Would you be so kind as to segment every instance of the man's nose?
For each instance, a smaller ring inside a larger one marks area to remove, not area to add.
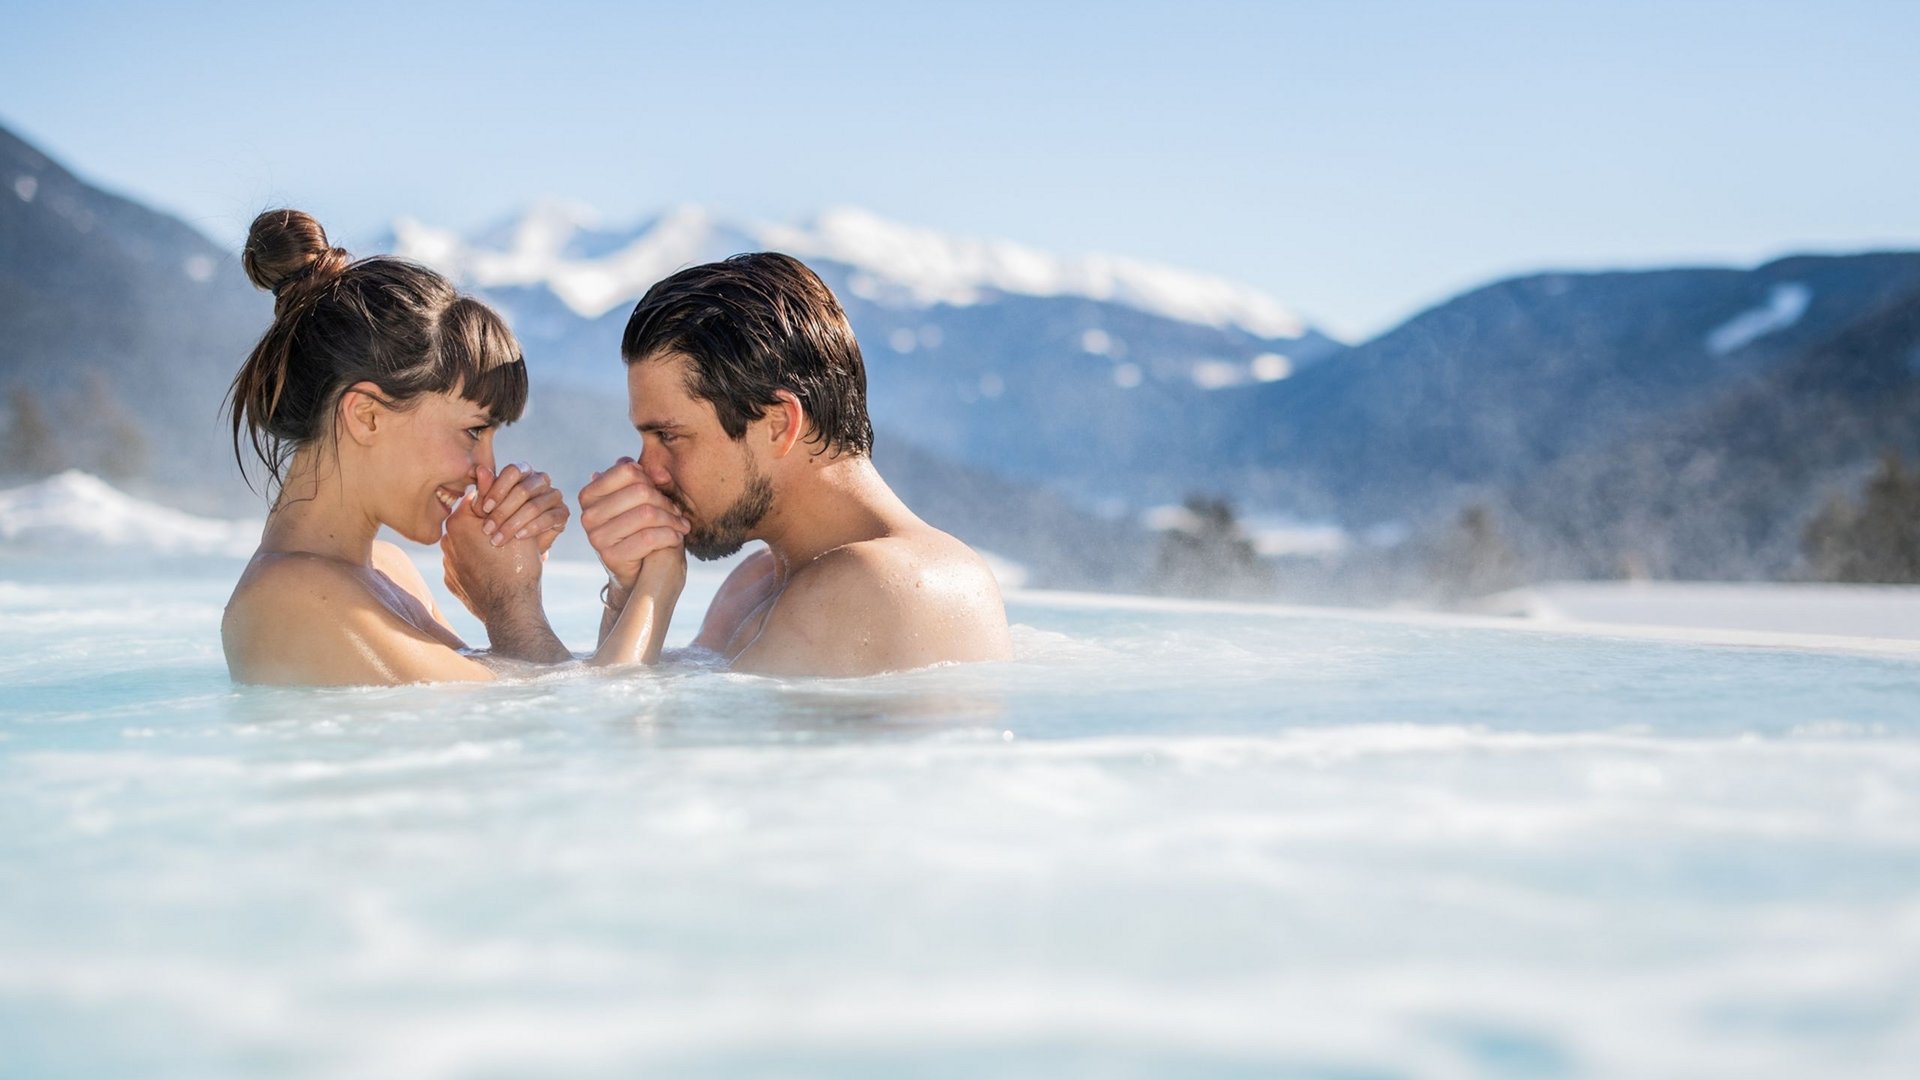
[[[664,460],[665,455],[656,450],[643,449],[638,464],[646,478],[655,488],[665,488],[671,485],[671,473]]]

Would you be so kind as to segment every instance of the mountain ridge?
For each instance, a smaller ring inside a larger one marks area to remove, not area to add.
[[[582,205],[548,200],[489,225],[470,238],[406,217],[396,219],[389,240],[394,254],[435,266],[477,289],[546,285],[580,317],[591,320],[638,299],[653,282],[682,267],[749,250],[780,250],[810,262],[817,260],[845,266],[853,290],[868,300],[892,299],[923,307],[938,303],[961,306],[990,301],[997,295],[1081,298],[1119,304],[1185,322],[1239,329],[1259,338],[1294,341],[1322,334],[1289,308],[1259,290],[1213,275],[1115,255],[1059,256],[1007,240],[965,238],[895,222],[855,207],[831,207],[800,224],[762,224],[726,219],[699,205],[679,205],[626,227],[604,227],[599,213]]]
[[[1857,481],[1883,448],[1919,453],[1920,252],[1788,256],[1752,268],[1694,267],[1520,274],[1465,291],[1358,345],[1271,338],[1093,296],[997,291],[961,275],[971,293],[940,294],[940,274],[862,283],[860,266],[818,257],[815,265],[841,298],[863,344],[882,467],[927,518],[1041,570],[1040,580],[1108,587],[1136,583],[1152,541],[1135,523],[1141,510],[1198,493],[1225,495],[1257,514],[1342,523],[1364,548],[1441,527],[1464,507],[1485,507],[1537,564],[1556,573],[1769,576],[1794,573],[1795,530],[1836,486]],[[89,468],[136,493],[203,510],[259,506],[240,489],[218,407],[231,376],[271,317],[271,299],[246,285],[235,258],[184,223],[93,187],[4,129],[0,133],[0,436],[8,447],[0,472]],[[648,273],[778,236],[718,226],[703,210],[607,230],[580,208],[551,207],[457,242],[454,263],[491,244],[502,260],[479,293],[505,312],[525,347],[536,389],[525,420],[503,435],[503,452],[540,461],[564,484],[633,445],[623,418],[622,304],[588,320],[549,287],[538,259],[515,267],[515,251],[562,253],[588,269],[624,257]]]
[[[232,377],[272,318],[272,298],[248,285],[237,259],[181,220],[93,187],[20,138],[0,128],[0,327],[0,448],[0,474],[29,480],[79,467],[133,495],[201,513],[235,516],[263,511],[262,499],[243,484],[220,407]],[[1126,583],[1144,562],[1147,539],[1137,527],[1089,516],[1056,494],[914,448],[887,434],[877,455],[890,480],[927,518],[1035,570],[1035,581],[1105,588]],[[500,435],[500,453],[537,462],[570,491],[619,454],[637,453],[615,351],[608,353],[614,385],[583,389],[549,377],[537,355],[530,358],[536,388],[525,417]],[[997,520],[986,508],[1012,505],[1031,520]]]

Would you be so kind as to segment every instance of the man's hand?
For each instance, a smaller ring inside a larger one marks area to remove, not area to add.
[[[540,606],[541,550],[534,540],[517,540],[495,545],[485,527],[489,523],[472,504],[476,496],[469,496],[456,505],[448,518],[441,543],[445,582],[450,591],[483,623],[490,623],[518,606]]]
[[[692,526],[673,503],[652,484],[632,458],[622,458],[592,479],[579,493],[582,525],[590,543],[622,592],[631,592],[640,577],[642,565],[658,552],[671,557],[660,561],[663,586],[675,578],[669,563],[679,561],[679,580],[684,581],[684,552],[679,549]]]
[[[543,556],[563,530],[570,516],[562,495],[552,484],[547,474],[531,470],[526,464],[512,464],[501,470],[497,476],[484,466],[478,469],[474,499],[478,513],[484,517],[483,530],[496,548],[516,539],[535,539]]]
[[[571,654],[553,633],[542,608],[540,582],[544,551],[535,538],[512,539],[496,544],[485,528],[487,521],[467,497],[454,507],[441,542],[445,581],[448,587],[487,628],[493,655],[540,663],[560,663],[571,659]]]

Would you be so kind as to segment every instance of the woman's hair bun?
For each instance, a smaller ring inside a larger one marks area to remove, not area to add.
[[[311,215],[293,209],[275,209],[259,214],[251,224],[242,259],[249,280],[257,287],[272,292],[281,299],[295,285],[309,282],[317,284],[333,279],[346,269],[350,260],[347,252],[330,244],[323,228]]]

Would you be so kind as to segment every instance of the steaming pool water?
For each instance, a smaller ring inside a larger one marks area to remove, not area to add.
[[[1761,649],[1021,594],[1013,599],[1017,660],[850,681],[759,680],[686,665],[618,680],[562,674],[507,685],[344,691],[240,690],[225,678],[217,620],[240,561],[205,556],[139,564],[64,556],[0,561],[0,1075],[27,1077],[1509,1077],[1909,1077],[1920,1058],[1920,661],[1813,650]],[[592,567],[554,563],[548,604],[563,638],[585,645],[596,617]],[[704,575],[684,601],[697,614],[715,581]]]

